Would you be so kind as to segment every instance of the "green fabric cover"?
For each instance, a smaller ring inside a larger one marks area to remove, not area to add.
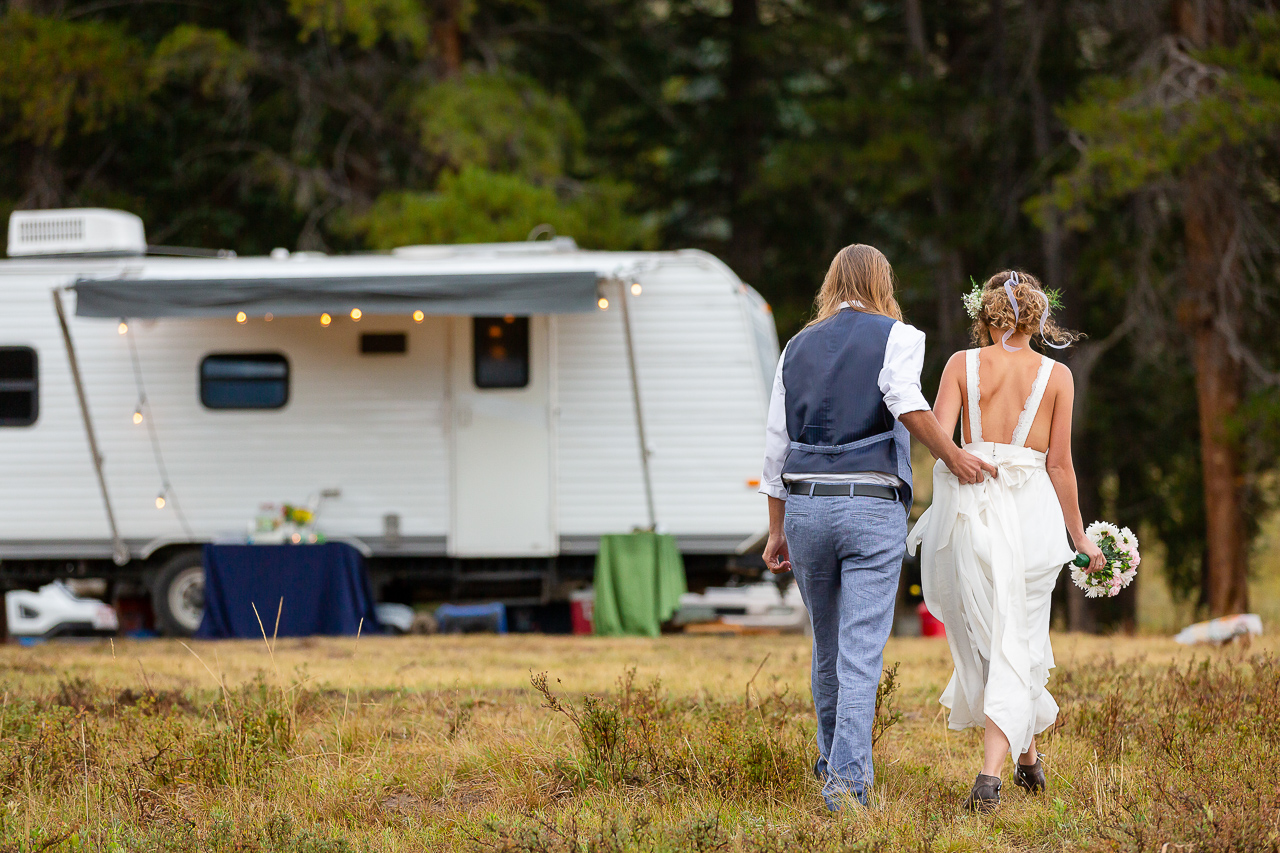
[[[602,636],[659,636],[661,624],[672,616],[679,606],[679,598],[687,589],[683,560],[673,536],[644,531],[628,534],[609,534],[601,537],[595,570],[594,632]]]

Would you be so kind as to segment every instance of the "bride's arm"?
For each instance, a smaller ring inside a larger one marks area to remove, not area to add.
[[[957,423],[961,412],[963,383],[965,374],[965,352],[954,353],[949,360],[943,372],[933,410],[935,416],[944,432],[949,436],[954,436]],[[962,431],[960,444],[964,444]]]
[[[1078,499],[1078,490],[1071,452],[1072,415],[1074,399],[1073,379],[1068,368],[1058,364],[1054,367],[1051,387],[1054,391],[1050,438],[1046,459],[1046,467],[1058,498],[1069,533],[1077,550],[1090,556],[1090,572],[1103,568],[1105,560],[1100,550],[1086,536]]]

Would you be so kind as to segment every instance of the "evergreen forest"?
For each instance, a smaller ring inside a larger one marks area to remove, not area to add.
[[[0,14],[0,210],[89,206],[125,209],[145,219],[150,244],[268,253],[273,247],[330,252],[386,249],[403,244],[523,240],[543,224],[589,248],[703,248],[724,260],[771,303],[783,342],[806,322],[828,261],[846,243],[873,243],[893,262],[907,319],[930,336],[925,386],[930,397],[948,354],[969,344],[961,294],[999,269],[1024,268],[1064,295],[1059,321],[1089,337],[1063,354],[1077,385],[1074,449],[1085,519],[1108,518],[1159,539],[1170,588],[1214,616],[1249,608],[1246,580],[1261,521],[1274,506],[1280,431],[1280,36],[1280,6],[1266,0],[216,0],[8,0]],[[1104,604],[1069,601],[1072,628],[1121,625],[1132,616],[1129,593]]]

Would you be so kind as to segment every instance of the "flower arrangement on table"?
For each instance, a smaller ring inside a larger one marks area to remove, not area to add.
[[[1096,521],[1086,528],[1085,534],[1102,552],[1106,561],[1104,568],[1091,573],[1085,571],[1091,562],[1086,554],[1078,554],[1072,563],[1072,578],[1075,585],[1083,590],[1087,598],[1114,597],[1132,582],[1141,561],[1137,538],[1128,527],[1118,527],[1110,522]]]
[[[249,526],[249,544],[317,544],[325,541],[324,535],[313,529],[317,511],[310,508],[297,506],[287,503],[278,504],[266,503],[260,506],[258,514]]]

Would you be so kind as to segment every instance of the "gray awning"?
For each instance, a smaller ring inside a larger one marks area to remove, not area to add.
[[[567,272],[391,275],[163,280],[153,279],[77,280],[77,316],[113,318],[228,317],[241,310],[251,315],[306,316],[327,312],[345,313],[356,307],[366,314],[410,313],[418,309],[429,314],[470,315],[528,315],[590,312],[596,309],[597,274],[588,270]]]

